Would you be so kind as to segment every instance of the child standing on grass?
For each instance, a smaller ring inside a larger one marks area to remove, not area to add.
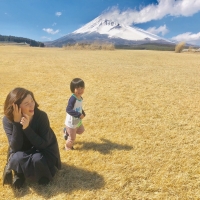
[[[74,150],[73,145],[76,138],[76,134],[82,134],[84,131],[84,127],[82,123],[82,119],[85,117],[85,113],[82,108],[82,104],[83,100],[82,95],[84,93],[85,85],[84,81],[82,79],[78,78],[74,78],[71,82],[70,85],[70,89],[72,93],[71,97],[69,98],[68,103],[66,110],[67,114],[65,122],[64,135],[65,141],[66,139],[65,150]]]

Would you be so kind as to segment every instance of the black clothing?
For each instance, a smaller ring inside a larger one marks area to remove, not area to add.
[[[7,117],[4,116],[3,121],[3,126],[7,136],[10,147],[10,157],[8,163],[8,167],[18,173],[23,173],[25,177],[29,177],[33,178],[37,181],[42,177],[47,177],[50,181],[56,172],[56,168],[61,170],[61,163],[59,150],[57,140],[55,135],[53,131],[50,126],[47,114],[37,108],[35,108],[34,114],[32,119],[29,125],[26,129],[22,129],[22,125],[19,123],[9,121]]]

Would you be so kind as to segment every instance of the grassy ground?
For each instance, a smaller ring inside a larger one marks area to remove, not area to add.
[[[0,170],[1,174],[6,161],[7,139],[2,127],[3,107],[5,98],[9,91],[18,86],[24,87],[34,92],[36,100],[40,104],[40,108],[48,113],[51,125],[57,136],[62,160],[62,169],[56,175],[53,181],[46,188],[27,181],[23,190],[15,191],[9,187],[0,185],[1,200],[18,199],[18,198],[26,200],[33,199],[41,200],[46,199],[56,200],[61,199],[97,199],[101,200],[138,199],[200,199],[200,100],[200,54],[178,54],[171,52],[119,50],[111,51],[74,51],[52,48],[38,48],[11,46],[0,46]],[[87,115],[83,122],[86,130],[84,134],[77,137],[74,151],[67,152],[63,150],[64,144],[62,133],[65,117],[65,108],[70,95],[69,84],[74,77],[80,77],[85,81],[86,87],[84,95],[84,109]]]

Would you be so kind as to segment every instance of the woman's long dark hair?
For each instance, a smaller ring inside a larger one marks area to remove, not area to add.
[[[22,102],[27,96],[28,95],[30,94],[35,102],[35,108],[39,107],[39,105],[35,100],[34,96],[32,92],[28,90],[23,88],[18,87],[14,89],[7,95],[4,105],[4,114],[10,121],[14,121],[13,112],[13,103],[14,103],[18,105],[18,108]]]

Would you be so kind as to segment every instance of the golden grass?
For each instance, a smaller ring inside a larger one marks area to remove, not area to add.
[[[177,54],[173,52],[117,50],[113,51],[69,51],[57,48],[39,48],[8,46],[1,46],[0,51],[0,84],[1,88],[0,103],[0,119],[3,117],[3,104],[6,96],[11,89],[18,86],[24,87],[33,91],[41,109],[48,113],[51,125],[57,136],[59,144],[62,162],[62,168],[48,187],[42,187],[28,181],[22,190],[14,191],[8,186],[0,186],[1,200],[16,199],[50,199],[54,200],[63,199],[98,199],[102,200],[137,199],[200,199],[200,89],[200,54]],[[74,77],[81,77],[86,82],[86,89],[84,95],[84,108],[87,115],[84,119],[85,133],[81,136],[77,136],[75,151],[67,152],[63,150],[64,143],[62,132],[65,116],[65,106],[70,95],[69,84]],[[7,140],[0,121],[0,171],[2,172],[6,160]]]

